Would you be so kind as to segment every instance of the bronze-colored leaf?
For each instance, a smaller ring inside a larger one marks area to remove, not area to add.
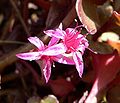
[[[108,91],[107,95],[107,99],[109,103],[120,103],[120,84],[117,84],[119,85],[115,86]]]
[[[77,0],[76,4],[76,8],[77,14],[80,20],[85,27],[88,31],[88,32],[92,34],[96,33],[97,29],[98,25],[99,27],[99,22],[98,15],[96,9],[97,9],[97,5],[94,3],[90,1],[92,0]]]
[[[120,41],[116,41],[108,40],[108,44],[118,51],[119,55],[120,53]]]
[[[90,1],[98,5],[101,5],[107,1],[108,0],[92,0]]]
[[[120,30],[119,27],[120,29],[120,14],[115,11],[114,11],[112,15],[106,23],[99,29],[95,35],[93,35],[93,40],[95,40],[96,41],[100,35],[104,32],[108,31],[112,31],[118,34],[119,34]]]

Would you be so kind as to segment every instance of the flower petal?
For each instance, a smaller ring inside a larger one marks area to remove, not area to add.
[[[28,40],[33,44],[40,50],[43,50],[44,49],[44,45],[42,41],[37,37],[29,37]]]
[[[57,44],[59,42],[59,38],[54,37],[53,36],[49,42],[48,46],[51,46]]]
[[[76,67],[76,68],[78,72],[80,77],[82,77],[83,71],[83,65],[82,54],[79,52],[75,52],[74,54],[73,52],[73,57]]]
[[[62,30],[63,26],[61,22],[58,28]]]
[[[74,58],[63,56],[65,55],[58,55],[50,58],[52,58],[52,60],[53,60],[60,63],[65,64],[74,65],[75,63],[73,59]]]
[[[51,37],[55,37],[58,38],[63,39],[65,34],[65,31],[64,31],[59,28],[55,29],[57,30],[48,30],[44,31],[44,33]]]
[[[43,66],[44,64],[44,68],[42,68],[43,70],[43,72],[46,82],[47,83],[50,77],[51,73],[51,62],[49,60],[45,60]]]
[[[44,55],[53,56],[61,54],[66,52],[66,48],[67,49],[63,43],[58,43],[60,44],[57,44],[47,48],[48,49],[44,50],[42,54]]]
[[[31,60],[29,61],[33,60],[37,60],[41,58],[41,53],[39,52],[27,52],[29,53],[24,53],[16,54],[17,57],[24,60]]]
[[[78,50],[81,51],[82,54],[84,54],[85,48],[88,48],[89,44],[87,39],[83,36],[83,37],[78,39],[80,42],[80,46],[79,44]]]

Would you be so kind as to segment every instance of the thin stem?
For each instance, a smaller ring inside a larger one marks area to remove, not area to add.
[[[13,19],[13,13],[11,13],[11,15],[8,20],[5,24],[4,28],[3,26],[3,31],[0,37],[1,40],[4,40],[9,29],[12,21]]]
[[[24,29],[28,36],[30,36],[29,30],[28,29],[25,23],[24,24],[24,20],[23,20],[19,10],[16,5],[14,1],[12,0],[10,0],[10,2],[14,9],[17,14],[18,17]]]
[[[7,44],[18,44],[23,45],[27,43],[19,41],[14,41],[4,40],[0,40],[0,45]]]

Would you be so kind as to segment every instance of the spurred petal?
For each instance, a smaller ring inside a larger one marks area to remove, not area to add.
[[[70,37],[68,38],[72,38],[77,32],[78,31],[73,28],[67,28],[65,31],[67,35],[68,36]],[[77,36],[78,36],[78,35],[77,34]]]
[[[73,53],[73,57],[76,67],[76,68],[78,72],[80,77],[82,77],[83,71],[83,65],[82,54],[79,52],[75,52]]]
[[[66,48],[64,44],[62,43],[58,43],[60,44],[57,44],[47,48],[48,49],[44,50],[42,54],[44,55],[53,56],[61,54],[66,52]]]
[[[27,52],[29,53],[24,53],[16,54],[17,57],[22,59],[25,60],[31,60],[29,61],[33,60],[37,60],[41,58],[41,52]]]
[[[29,37],[28,40],[38,48],[40,49],[38,50],[43,50],[44,49],[44,45],[42,41],[37,37]]]
[[[47,83],[50,77],[51,73],[51,64],[50,60],[44,60],[44,64],[42,65],[45,66],[41,69],[43,69],[43,72],[46,82]]]
[[[63,26],[61,22],[58,28],[62,30],[63,28]]]
[[[48,30],[44,31],[44,33],[51,37],[55,37],[58,38],[63,39],[65,34],[65,31],[64,31],[59,28],[55,29],[57,30]]]
[[[65,55],[58,55],[50,58],[52,58],[52,60],[53,60],[60,63],[65,64],[74,65],[75,63],[73,59],[74,58],[63,56]]]
[[[60,39],[55,37],[52,37],[50,41],[49,42],[48,46],[52,46],[58,43]]]

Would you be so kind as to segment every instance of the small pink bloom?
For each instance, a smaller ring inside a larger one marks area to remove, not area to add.
[[[61,54],[66,52],[66,48],[63,43],[56,44],[58,39],[56,38],[52,38],[48,45],[49,46],[44,45],[43,43],[39,38],[35,37],[29,37],[28,40],[38,48],[32,51],[34,52],[22,53],[15,55],[19,58],[26,60],[37,60],[41,59],[42,61],[41,69],[43,70],[43,73],[45,77],[47,83],[50,77],[51,71],[51,64],[53,63],[54,57],[56,61],[57,60],[61,59],[56,57]]]
[[[70,54],[71,53],[73,55],[72,58],[74,61],[75,66],[76,64],[76,68],[78,72],[80,77],[82,76],[83,72],[83,63],[82,56],[85,50],[85,48],[88,48],[88,42],[84,35],[80,34],[80,32],[76,29],[72,28],[68,28],[64,31],[63,29],[62,31],[62,22],[59,27],[57,29],[53,30],[47,30],[43,32],[49,36],[57,38],[61,41],[59,42],[62,43],[66,46],[67,49],[66,54]],[[65,62],[60,62],[63,63]]]

